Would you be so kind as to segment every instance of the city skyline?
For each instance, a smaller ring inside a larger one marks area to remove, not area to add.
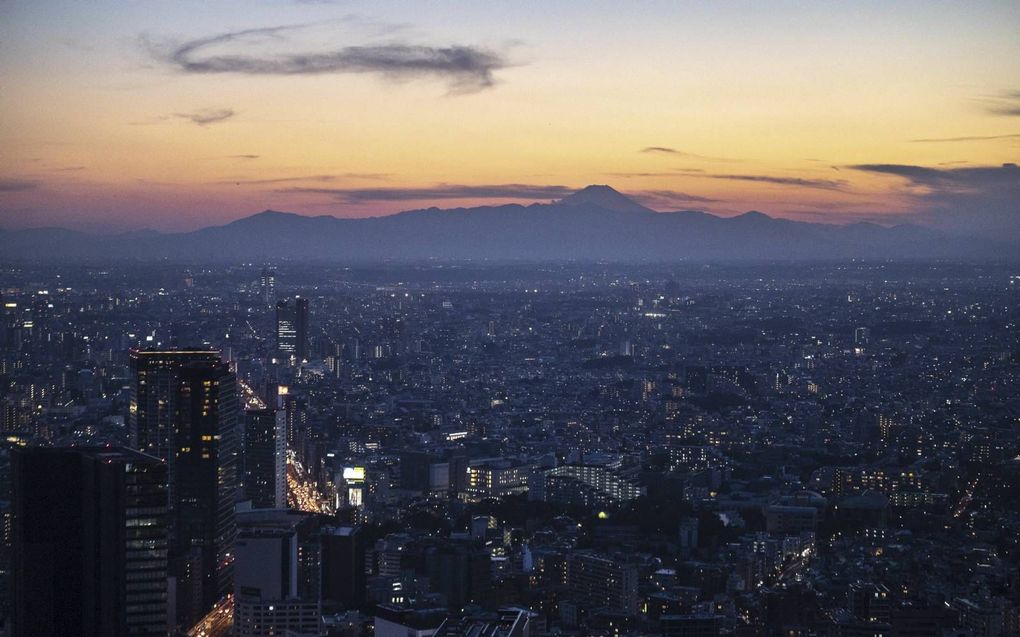
[[[189,265],[148,261],[74,265],[41,262],[0,267],[0,628],[13,637],[80,635],[370,637],[504,635],[508,637],[712,637],[1020,635],[1020,383],[1020,277],[1011,263],[841,261],[834,263],[389,263],[377,266],[286,260],[269,267],[250,262]],[[293,303],[304,300],[305,355],[295,357]]]
[[[0,637],[1020,637],[1020,154],[1020,1],[774,0],[412,3],[405,0],[0,0]]]
[[[252,3],[4,3],[0,9],[3,126],[0,141],[0,229],[54,226],[99,232],[145,229],[184,231],[226,223],[264,209],[343,217],[379,216],[415,208],[546,202],[560,199],[588,183],[608,183],[655,210],[701,210],[726,217],[757,209],[775,217],[829,223],[910,223],[1008,238],[1017,236],[1020,142],[1019,6],[1006,2],[951,4],[785,3],[781,5],[653,3],[629,10],[609,4],[477,5],[416,11],[406,3],[290,2],[268,0]]]

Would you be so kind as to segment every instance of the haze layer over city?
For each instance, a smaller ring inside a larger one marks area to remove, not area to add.
[[[0,10],[0,637],[752,637],[1009,637],[1020,633],[1020,7],[1016,2],[422,3],[313,0],[63,2],[7,0]]]

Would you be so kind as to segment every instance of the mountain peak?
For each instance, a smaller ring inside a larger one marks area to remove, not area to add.
[[[260,212],[250,216],[254,217],[271,218],[277,217],[276,218],[296,216],[292,213],[284,212],[271,209],[267,209]]]
[[[755,210],[751,210],[743,213],[732,218],[739,219],[760,221],[765,220],[773,220],[770,216],[760,211]]]
[[[233,221],[226,225],[234,226],[277,224],[281,224],[286,223],[293,219],[302,217],[294,213],[284,212],[268,209],[261,212],[257,213]]]
[[[590,185],[560,200],[558,205],[577,206],[593,206],[607,210],[618,211],[630,211],[647,212],[649,209],[607,185]]]

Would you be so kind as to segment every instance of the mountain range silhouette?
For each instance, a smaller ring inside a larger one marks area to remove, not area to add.
[[[836,225],[777,219],[755,210],[729,218],[698,211],[657,212],[605,185],[592,185],[553,203],[522,205],[515,204],[448,209],[428,208],[379,217],[350,219],[327,216],[308,216],[268,210],[222,225],[181,233],[139,232],[99,235],[54,228],[0,231],[0,259],[65,260],[92,260],[107,259],[213,261],[282,259],[356,262],[442,260],[664,262],[686,260],[827,260],[856,258],[890,260],[989,259],[1015,253],[1016,246],[950,235],[917,225],[882,226],[871,223]]]

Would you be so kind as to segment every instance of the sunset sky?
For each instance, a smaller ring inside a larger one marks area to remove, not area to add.
[[[313,215],[369,216],[422,207],[548,201],[590,183],[609,184],[658,210],[700,209],[726,216],[756,208],[774,216],[839,224],[861,220],[922,223],[957,230],[1014,231],[1020,218],[1020,159],[1020,1],[992,2],[351,2],[259,0],[213,2],[0,0],[0,228],[57,226],[96,231],[140,229],[187,230],[226,222],[269,208]]]

